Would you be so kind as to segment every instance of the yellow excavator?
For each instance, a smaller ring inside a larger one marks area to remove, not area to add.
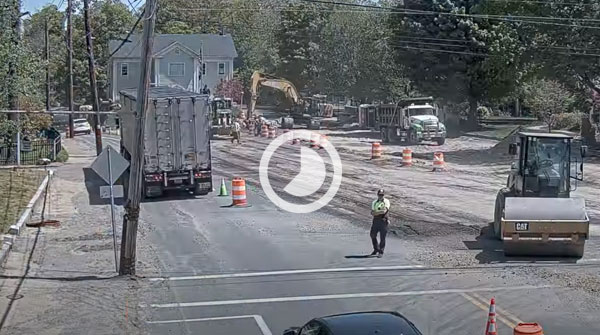
[[[267,74],[255,70],[251,78],[251,100],[248,112],[248,117],[252,117],[255,110],[256,104],[258,97],[258,92],[261,87],[269,87],[283,92],[288,100],[292,101],[292,106],[291,110],[286,117],[283,117],[281,122],[282,128],[292,128],[293,126],[294,119],[306,122],[309,129],[318,129],[320,126],[320,121],[313,118],[310,114],[306,114],[306,112],[310,112],[304,99],[302,99],[298,91],[293,83],[286,79]]]

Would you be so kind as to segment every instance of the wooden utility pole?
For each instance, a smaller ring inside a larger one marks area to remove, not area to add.
[[[137,90],[137,100],[134,133],[134,141],[131,155],[129,183],[127,195],[128,198],[125,207],[126,213],[123,219],[123,225],[120,258],[119,274],[124,275],[135,275],[136,251],[136,243],[138,223],[142,193],[142,186],[144,158],[144,139],[146,112],[148,101],[152,60],[153,38],[157,7],[157,0],[147,0],[144,15],[144,28],[142,38],[142,44],[140,64],[140,70],[141,74]]]
[[[44,38],[45,44],[45,52],[46,70],[46,74],[45,95],[45,104],[46,110],[50,110],[50,80],[49,49],[49,35],[48,18],[45,18],[45,22],[44,26],[45,32]]]
[[[91,31],[89,13],[89,0],[84,0],[84,20],[88,58],[88,65],[90,86],[94,111],[99,112],[100,108],[98,96],[95,68],[95,63],[93,49],[92,33]],[[95,129],[96,150],[98,156],[102,151],[102,140],[101,131],[100,114],[96,113],[93,124]]]
[[[71,19],[73,10],[72,5],[72,0],[68,0],[67,7],[67,66],[68,70],[67,89],[68,108],[70,111],[74,110],[73,83],[73,58],[72,45],[73,47],[72,38],[72,21]],[[69,113],[68,122],[69,132],[67,136],[71,138],[75,137],[74,136],[73,123],[73,116]]]

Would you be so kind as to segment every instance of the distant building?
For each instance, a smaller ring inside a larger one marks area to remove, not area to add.
[[[200,93],[206,84],[213,94],[216,87],[221,80],[233,79],[233,66],[237,53],[231,35],[201,34],[157,34],[154,39],[153,50],[153,59],[151,73],[151,84],[155,86],[165,86],[178,87]],[[109,60],[108,73],[109,96],[114,101],[119,100],[119,92],[124,89],[137,88],[140,77],[140,66],[141,44],[140,35],[132,35],[128,40]],[[108,49],[111,54],[118,48],[123,40],[110,40]]]

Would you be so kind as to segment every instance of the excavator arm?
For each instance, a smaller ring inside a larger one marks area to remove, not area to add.
[[[296,87],[288,80],[270,75],[255,71],[251,78],[251,100],[248,112],[250,118],[253,114],[258,96],[258,92],[261,87],[270,87],[281,91],[285,94],[286,98],[292,101],[296,105],[301,105],[302,101]]]

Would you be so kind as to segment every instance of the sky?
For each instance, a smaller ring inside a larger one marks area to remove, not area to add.
[[[67,0],[22,0],[22,12],[28,11],[33,14],[34,13],[46,5],[51,4],[58,5],[62,8],[66,7]],[[132,2],[130,3],[139,4],[141,1],[134,0],[130,0]],[[128,4],[128,0],[120,0],[125,3]]]

